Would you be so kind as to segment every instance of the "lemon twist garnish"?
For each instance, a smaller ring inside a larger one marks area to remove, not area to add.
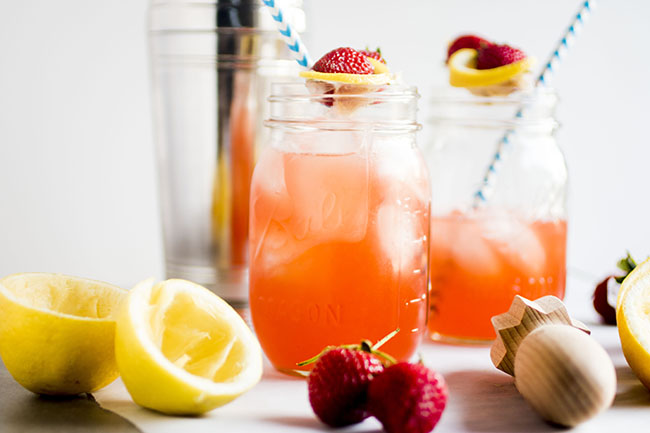
[[[534,65],[535,59],[531,57],[527,57],[514,63],[494,68],[481,70],[476,69],[476,65],[478,54],[478,50],[467,48],[456,51],[450,58],[448,64],[450,73],[449,78],[450,84],[455,87],[482,87],[500,84],[510,80],[530,70]]]

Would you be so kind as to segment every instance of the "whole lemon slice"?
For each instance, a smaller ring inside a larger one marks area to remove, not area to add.
[[[144,407],[170,414],[200,414],[231,401],[251,388],[260,380],[262,372],[262,358],[260,346],[253,334],[240,316],[227,303],[210,291],[189,281],[173,279],[157,283],[152,280],[143,281],[131,290],[118,318],[115,344],[117,361],[122,380],[135,402]]]
[[[528,57],[510,64],[494,68],[480,70],[475,68],[478,54],[477,50],[468,48],[457,50],[450,58],[448,64],[450,74],[449,79],[450,84],[455,87],[481,87],[499,84],[510,80],[532,68],[534,64],[534,58]]]
[[[616,316],[619,334],[624,355],[632,370],[646,387],[650,390],[650,258],[639,265],[626,277],[621,286],[617,301]]]
[[[347,84],[368,85],[381,85],[389,83],[392,78],[391,73],[369,74],[332,73],[326,73],[308,70],[310,71],[302,71],[298,74],[303,78],[321,81],[337,82]]]
[[[42,273],[13,274],[0,280],[0,355],[7,369],[18,383],[34,393],[56,395],[71,395],[98,390],[119,377],[114,354],[115,316],[127,292],[115,286],[92,280],[56,274]]]

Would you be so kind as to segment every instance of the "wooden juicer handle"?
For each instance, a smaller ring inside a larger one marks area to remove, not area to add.
[[[611,360],[604,349],[589,335],[590,331],[584,324],[571,318],[561,300],[553,296],[548,296],[532,301],[516,295],[508,312],[491,318],[497,337],[491,349],[491,360],[496,367],[515,378],[515,385],[524,398],[545,420],[560,425],[572,427],[598,414],[612,404],[616,390],[616,374]]]

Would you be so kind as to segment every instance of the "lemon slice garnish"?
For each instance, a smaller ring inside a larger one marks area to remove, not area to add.
[[[624,280],[619,291],[616,307],[616,321],[624,355],[630,367],[645,386],[650,390],[650,258],[636,267]]]
[[[118,378],[118,372],[114,354],[115,316],[127,292],[115,286],[92,280],[56,274],[40,273],[13,274],[0,280],[0,355],[7,369],[18,383],[34,393],[56,395],[71,395],[98,390]]]
[[[360,74],[338,73],[324,73],[311,70],[306,71],[302,71],[298,74],[304,78],[313,80],[334,82],[347,84],[368,85],[383,85],[389,83],[393,78],[389,71],[388,67],[383,63],[371,57],[365,57],[373,66],[375,72],[372,74]]]
[[[338,73],[324,73],[310,70],[308,71],[302,71],[298,74],[304,78],[314,80],[336,82],[348,84],[369,85],[381,85],[389,83],[391,80],[391,74],[387,73],[377,74],[360,74]]]
[[[386,64],[378,60],[371,57],[366,57],[366,60],[372,64],[374,68],[374,74],[380,74],[389,73],[389,70]]]
[[[456,51],[450,58],[448,64],[450,74],[449,79],[450,84],[455,87],[481,87],[499,84],[512,79],[517,76],[530,70],[533,66],[535,62],[534,58],[528,57],[513,63],[495,68],[482,70],[476,69],[476,64],[478,52],[473,49],[466,48]]]
[[[115,345],[117,362],[124,384],[135,402],[142,406],[169,414],[200,414],[227,403],[249,390],[260,380],[262,372],[262,358],[260,346],[249,328],[235,310],[215,294],[200,286],[185,280],[169,280],[158,283],[148,280],[139,284],[129,293],[118,319]]]

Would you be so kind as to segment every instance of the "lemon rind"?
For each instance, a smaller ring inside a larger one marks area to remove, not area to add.
[[[625,359],[643,384],[650,390],[650,335],[644,335],[640,329],[642,319],[637,316],[644,313],[636,310],[643,308],[639,304],[643,301],[644,295],[650,297],[650,258],[639,265],[626,277],[621,286],[617,299],[616,316],[619,334]],[[650,333],[650,328],[646,331]]]
[[[302,71],[298,74],[303,78],[315,80],[342,83],[346,84],[369,85],[382,85],[387,84],[392,80],[392,76],[390,73],[370,74],[329,73],[324,73],[310,70],[308,71]]]
[[[388,66],[384,63],[378,60],[371,57],[366,57],[367,61],[373,65],[374,69],[374,74],[378,74],[389,73],[389,71]]]
[[[68,275],[64,274],[41,272],[31,272],[29,273],[18,273],[9,275],[0,279],[0,294],[12,302],[30,310],[37,311],[54,317],[83,322],[116,322],[115,316],[110,316],[102,318],[97,318],[82,316],[59,312],[54,310],[35,306],[26,302],[18,297],[2,283],[12,278],[36,276],[47,276],[62,277],[73,280],[89,282],[102,286],[105,286],[120,292],[126,297],[128,291],[117,286],[102,281]]]
[[[457,87],[480,87],[493,85],[502,83],[509,80],[518,75],[529,71],[535,65],[535,59],[532,57],[528,57],[513,63],[495,68],[480,70],[475,68],[478,51],[474,49],[467,48],[456,51],[449,60],[449,66],[450,70],[449,81],[450,85]]]

